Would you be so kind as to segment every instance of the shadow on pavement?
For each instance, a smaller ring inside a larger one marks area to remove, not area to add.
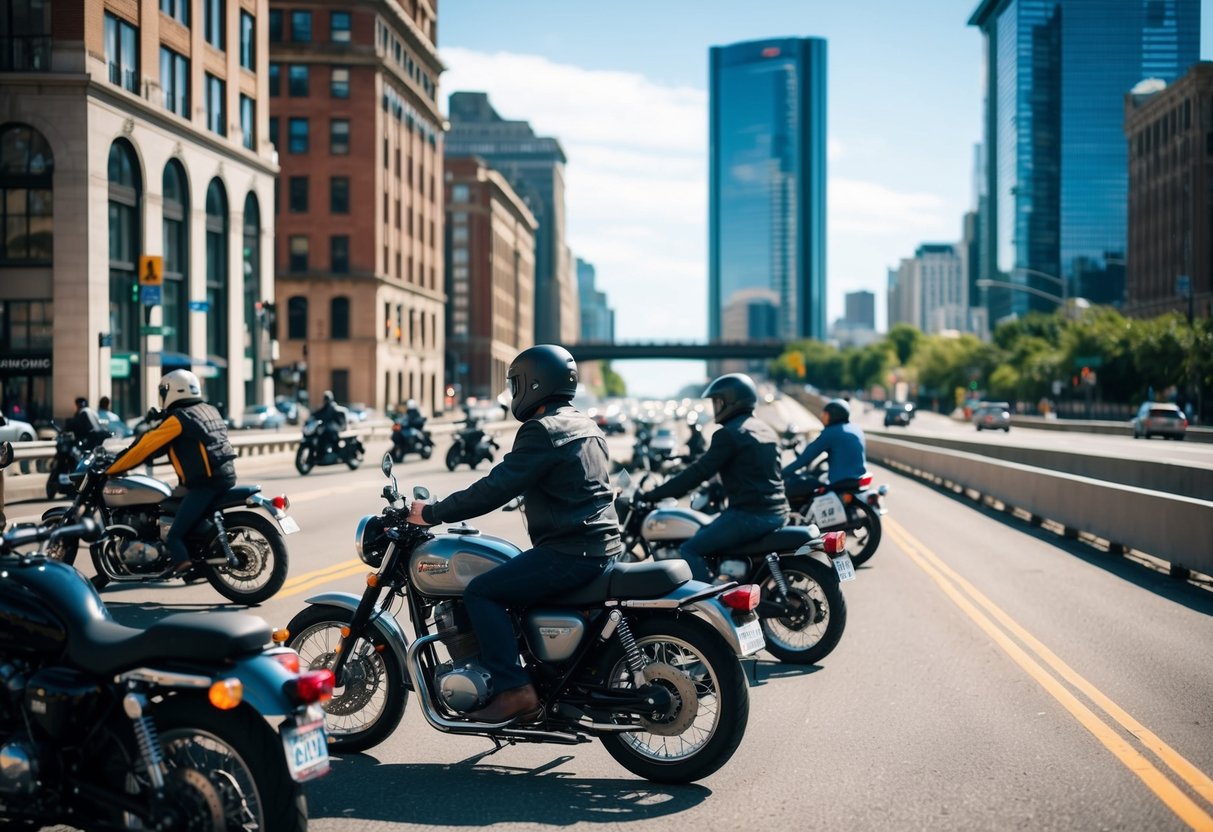
[[[799,677],[815,673],[823,669],[818,665],[808,665],[786,664],[776,660],[764,659],[756,659],[751,657],[740,660],[751,688],[765,685],[774,680],[785,678]]]
[[[477,765],[483,754],[455,764],[381,764],[365,754],[333,760],[333,774],[308,786],[309,817],[388,821],[415,824],[430,828],[449,826],[480,826],[501,823],[553,826],[568,826],[579,823],[626,823],[668,816],[693,808],[711,796],[711,790],[699,785],[670,786],[629,779],[584,778],[552,770],[573,758],[565,755],[535,769],[493,765]]]

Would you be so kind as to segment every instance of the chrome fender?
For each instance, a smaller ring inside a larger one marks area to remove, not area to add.
[[[390,615],[384,615],[383,609],[375,609],[369,622],[388,645],[400,663],[405,684],[411,689],[412,685],[408,678],[406,659],[408,639],[402,627],[396,619]],[[329,605],[355,612],[361,601],[360,597],[349,593],[337,592],[329,592],[306,599],[308,605]]]
[[[794,552],[794,556],[802,556],[812,558],[828,568],[832,573],[834,570],[834,565],[832,561],[825,552],[818,548],[814,548],[814,544],[810,543],[802,546]],[[780,557],[787,557],[788,553],[780,553]]]
[[[737,586],[736,581],[725,584],[709,584],[691,579],[660,598],[650,599],[626,599],[616,603],[624,611],[631,609],[650,610],[687,610],[707,623],[721,635],[738,656],[741,652],[741,644],[734,625],[731,611],[718,600],[719,595]]]

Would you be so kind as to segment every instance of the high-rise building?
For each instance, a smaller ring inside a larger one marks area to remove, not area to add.
[[[869,291],[858,291],[845,294],[845,322],[851,326],[865,328],[871,330],[875,330],[875,294]]]
[[[56,2],[9,0],[0,4],[0,194],[5,220],[0,241],[0,385],[4,413],[34,419],[67,416],[77,396],[108,397],[121,418],[136,417],[157,401],[157,378],[168,369],[192,368],[203,380],[207,397],[237,415],[247,403],[264,402],[270,394],[272,283],[274,157],[267,133],[267,0],[195,0]]]
[[[447,385],[457,386],[462,397],[493,398],[506,390],[506,372],[517,353],[533,344],[533,329],[536,219],[503,176],[477,157],[454,157],[447,155],[445,180],[447,213],[446,288],[448,303],[446,326],[448,354]]]
[[[580,321],[577,291],[573,283],[571,257],[566,241],[564,153],[557,139],[537,136],[527,122],[504,120],[492,107],[486,94],[477,92],[455,92],[449,98],[450,129],[446,139],[446,152],[452,156],[476,155],[504,175],[532,212],[539,224],[536,242],[534,333],[535,343],[571,343],[577,341]]]
[[[825,243],[826,172],[826,42],[818,38],[783,38],[710,48],[709,154],[709,337],[729,339],[745,319],[748,332],[762,331],[772,338],[826,337]]]
[[[581,317],[580,336],[581,341],[599,341],[612,342],[615,338],[615,314],[608,304],[606,293],[596,288],[596,270],[593,265],[577,257],[576,262]]]
[[[1099,303],[1119,303],[1123,300],[1128,196],[1128,158],[1122,128],[1124,94],[1145,77],[1174,81],[1199,57],[1201,0],[981,0],[968,22],[982,30],[985,44],[984,149],[987,209],[980,233],[982,281],[989,281],[989,308],[993,321],[1034,309],[1053,310],[1070,297],[1080,296]]]
[[[438,104],[438,77],[443,68],[435,50],[436,4],[430,0],[325,0],[303,4],[271,0],[270,41],[271,136],[280,153],[277,280],[280,315],[286,322],[280,380],[291,394],[306,391],[313,402],[328,388],[340,402],[359,401],[384,410],[414,398],[430,413],[442,410],[445,302],[443,284],[443,120]]]
[[[1125,98],[1125,130],[1129,145],[1129,239],[1126,313],[1144,317],[1174,311],[1205,318],[1213,314],[1213,140],[1209,131],[1213,124],[1213,62],[1201,62],[1173,84],[1165,85],[1158,80],[1144,81]]]

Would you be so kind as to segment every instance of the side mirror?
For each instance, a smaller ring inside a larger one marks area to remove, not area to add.
[[[15,451],[10,441],[4,441],[0,443],[0,470],[2,470],[13,462]]]
[[[415,486],[413,490],[413,496],[414,500],[424,502],[430,499],[431,495],[428,489],[422,486]]]
[[[385,477],[390,478],[392,474],[393,464],[390,452],[385,452],[381,462],[381,470]]]

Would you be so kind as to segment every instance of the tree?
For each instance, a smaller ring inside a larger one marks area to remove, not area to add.
[[[886,340],[890,343],[896,356],[899,366],[907,366],[916,351],[924,336],[918,329],[908,324],[900,323],[893,326],[886,336]]]
[[[610,362],[604,361],[601,365],[604,393],[606,397],[617,398],[621,398],[627,395],[626,381],[611,367]]]

